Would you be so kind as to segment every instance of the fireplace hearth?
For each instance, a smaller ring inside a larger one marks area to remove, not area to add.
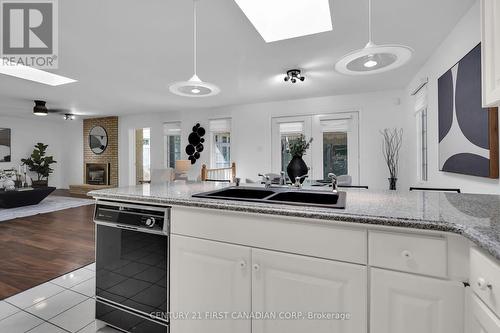
[[[86,163],[85,172],[85,183],[91,185],[110,185],[110,181],[109,177],[110,171],[110,163]]]

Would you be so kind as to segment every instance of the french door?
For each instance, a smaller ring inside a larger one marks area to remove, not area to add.
[[[285,171],[291,156],[286,151],[287,143],[295,139],[302,134],[308,139],[312,137],[313,141],[311,147],[303,158],[309,168],[309,178],[315,180],[326,179],[328,173],[332,172],[338,175],[351,175],[353,185],[359,184],[359,117],[358,112],[343,112],[330,114],[272,118],[272,166],[273,172]]]

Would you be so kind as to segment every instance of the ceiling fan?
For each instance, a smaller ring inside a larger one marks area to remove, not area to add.
[[[38,100],[34,100],[33,114],[39,116],[46,116],[50,113],[51,114],[62,114],[64,119],[67,120],[74,120],[76,117],[76,115],[71,113],[71,111],[67,109],[48,109],[46,106],[46,101]]]

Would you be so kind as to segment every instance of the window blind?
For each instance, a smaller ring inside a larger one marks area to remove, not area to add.
[[[279,128],[280,134],[299,134],[304,132],[304,123],[302,122],[290,122],[288,123],[281,123],[279,124]]]
[[[332,120],[324,120],[320,121],[321,129],[322,132],[348,132],[350,123],[350,119],[336,119]]]
[[[181,123],[179,122],[171,122],[167,123],[164,123],[163,128],[164,134],[165,136],[174,135],[180,135],[181,133]]]
[[[210,132],[231,132],[231,120],[230,118],[226,118],[224,119],[218,119],[210,120],[209,123],[209,128]]]

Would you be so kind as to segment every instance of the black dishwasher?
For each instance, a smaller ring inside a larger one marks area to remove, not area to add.
[[[97,201],[94,219],[96,226],[96,319],[100,320],[109,325],[130,333],[163,333],[168,332],[169,290],[169,225],[170,211],[169,207],[102,201]]]

